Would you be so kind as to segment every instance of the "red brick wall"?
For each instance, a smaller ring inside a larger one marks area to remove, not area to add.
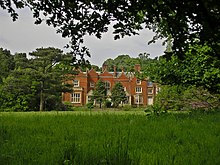
[[[121,82],[124,87],[126,87],[127,92],[132,96],[131,100],[131,104],[134,104],[134,95],[136,95],[136,93],[135,89],[137,86],[142,87],[142,91],[141,95],[143,96],[143,105],[147,105],[148,98],[149,97],[147,96],[152,94],[148,94],[148,84],[147,80],[145,80],[141,81],[141,84],[137,84],[137,78],[132,73],[128,78],[124,72],[120,73],[120,75],[119,77],[115,77],[115,73],[110,73],[106,70],[102,73],[97,73],[94,69],[90,69],[92,70],[82,73],[84,72],[80,72],[77,76],[76,74],[75,79],[79,80],[79,85],[82,91],[81,96],[81,104],[73,104],[76,106],[85,105],[86,103],[87,96],[86,96],[89,91],[95,89],[90,87],[90,82],[94,82],[95,84],[100,78],[102,81],[106,81],[110,82],[111,86],[110,85],[110,90],[112,89],[116,82]],[[70,102],[71,100],[70,96],[72,95],[69,93],[64,93],[63,96],[63,101],[65,101]],[[153,97],[156,93],[156,84],[152,84],[154,85],[151,87],[153,89],[153,93],[152,95]],[[135,69],[139,71],[140,71],[140,65],[135,65],[136,68]],[[73,84],[73,80],[70,80],[65,83],[68,83]]]

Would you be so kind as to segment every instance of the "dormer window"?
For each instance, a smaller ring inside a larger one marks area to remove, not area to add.
[[[95,84],[94,82],[90,82],[90,87],[93,88],[94,88]]]
[[[78,80],[74,80],[73,83],[74,88],[75,87],[79,87],[79,81]]]
[[[148,86],[153,86],[153,83],[149,81],[148,84]]]
[[[137,85],[141,85],[141,80],[137,79],[136,82]]]

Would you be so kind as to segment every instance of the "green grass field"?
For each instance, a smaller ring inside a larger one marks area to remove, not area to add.
[[[203,164],[208,165],[220,165],[220,113],[206,114],[197,113],[187,114],[173,114],[157,117],[146,117],[144,113],[140,112],[51,112],[42,113],[38,112],[19,113],[0,113],[0,164],[5,165],[10,164],[14,165],[19,164],[43,165],[70,164],[78,165],[85,164],[97,165],[98,164],[123,165],[135,164],[152,165],[158,164],[166,165],[170,165],[174,164],[179,165],[199,165]]]

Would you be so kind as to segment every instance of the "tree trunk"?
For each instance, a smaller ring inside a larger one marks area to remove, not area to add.
[[[44,82],[41,82],[41,86],[40,97],[40,111],[43,111],[44,109],[44,93],[43,92]]]

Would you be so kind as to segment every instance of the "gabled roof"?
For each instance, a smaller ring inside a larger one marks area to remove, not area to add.
[[[128,77],[124,74],[126,73],[122,72],[121,73],[118,77],[118,78],[123,79],[128,79]]]
[[[93,94],[93,90],[90,90],[87,94],[87,95],[92,96]]]
[[[98,73],[92,68],[93,69],[89,70],[88,75],[91,76],[98,76]]]
[[[113,75],[107,71],[105,71],[99,75],[102,76],[113,77]]]

